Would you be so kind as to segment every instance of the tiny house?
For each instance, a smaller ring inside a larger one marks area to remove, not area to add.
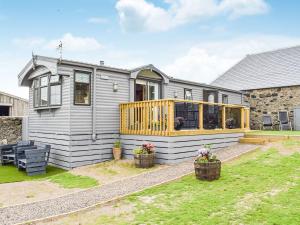
[[[210,143],[216,149],[235,144],[249,126],[249,110],[242,105],[242,92],[174,78],[167,75],[151,64],[131,70],[111,67],[102,64],[98,65],[40,56],[34,56],[19,74],[19,85],[29,87],[29,103],[28,134],[29,138],[41,143],[50,144],[52,148],[50,163],[68,169],[112,159],[112,151],[113,143],[118,139],[122,140],[123,158],[131,158],[133,149],[145,142],[152,142],[156,147],[157,163],[174,163],[194,157],[200,145]]]

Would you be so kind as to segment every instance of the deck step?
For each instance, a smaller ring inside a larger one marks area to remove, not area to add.
[[[264,145],[267,141],[263,138],[256,138],[252,137],[254,138],[250,137],[252,138],[248,137],[243,137],[245,138],[240,138],[239,141],[239,143],[249,144],[253,144]]]
[[[289,136],[282,135],[278,136],[280,135],[257,135],[249,134],[245,134],[244,138],[258,138],[263,139],[267,142],[271,142],[282,141],[289,139]]]

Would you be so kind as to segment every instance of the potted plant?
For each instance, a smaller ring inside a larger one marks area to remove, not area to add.
[[[221,171],[221,161],[216,158],[216,156],[211,153],[211,145],[205,145],[204,148],[203,148],[198,151],[198,155],[195,160],[194,162],[195,174],[197,179],[204,180],[212,181],[213,180],[219,179]]]
[[[134,150],[134,158],[135,166],[138,168],[149,168],[154,166],[154,161],[155,157],[154,150],[154,145],[150,143],[145,143],[147,144],[143,144],[142,147],[139,148]]]
[[[122,151],[121,148],[121,144],[120,140],[116,141],[114,144],[113,151],[113,155],[115,160],[120,160],[121,158]]]

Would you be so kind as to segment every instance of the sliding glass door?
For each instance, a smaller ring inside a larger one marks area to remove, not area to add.
[[[136,101],[155,100],[160,99],[160,84],[161,83],[144,80],[137,79],[135,85],[135,101]]]

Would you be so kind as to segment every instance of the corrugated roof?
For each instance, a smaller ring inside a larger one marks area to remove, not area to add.
[[[297,47],[292,47],[278,50],[260,53],[258,54],[248,55],[234,66],[227,71],[210,84],[230,89],[239,90],[246,90],[266,88],[274,87],[278,87],[300,85],[300,46],[295,46]]]

